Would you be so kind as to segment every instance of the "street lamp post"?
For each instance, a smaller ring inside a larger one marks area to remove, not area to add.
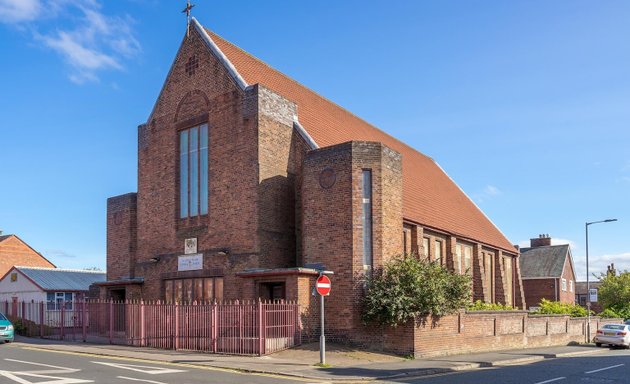
[[[589,268],[589,256],[588,233],[588,229],[589,225],[601,223],[605,223],[617,221],[617,219],[608,219],[604,220],[591,222],[585,222],[586,247],[586,266],[587,298],[587,303],[586,301],[587,307],[587,342],[590,343],[591,341],[591,333],[590,318],[591,308],[590,291]]]

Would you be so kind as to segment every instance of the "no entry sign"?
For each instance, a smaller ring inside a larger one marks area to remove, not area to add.
[[[331,282],[329,278],[325,275],[320,275],[316,282],[316,289],[318,294],[322,296],[327,296],[330,294],[331,288]]]

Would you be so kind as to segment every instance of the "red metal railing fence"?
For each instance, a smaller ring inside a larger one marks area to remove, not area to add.
[[[175,304],[167,304],[159,302],[120,302],[92,300],[60,303],[50,302],[0,302],[0,310],[15,323],[17,329],[26,336],[100,343],[106,343],[158,348],[242,355],[264,355],[293,347],[301,344],[301,325],[299,305],[293,302],[238,302]]]

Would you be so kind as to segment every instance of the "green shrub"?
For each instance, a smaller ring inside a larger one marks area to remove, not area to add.
[[[469,311],[510,311],[515,309],[511,306],[498,303],[488,303],[478,300],[468,306],[467,309]]]
[[[608,308],[598,314],[599,317],[606,318],[620,318],[619,314],[614,310],[610,308]]]
[[[600,278],[601,283],[598,289],[599,303],[605,308],[615,308],[618,310],[628,307],[630,302],[630,272],[625,271],[617,275],[615,274],[601,275]]]
[[[470,299],[471,291],[471,278],[467,275],[454,274],[436,263],[410,256],[403,255],[394,258],[385,264],[383,268],[375,269],[372,274],[366,276],[364,281],[366,290],[363,301],[363,321],[377,323],[383,325],[396,326],[416,318],[430,314],[438,317],[455,312],[464,307]]]
[[[589,314],[586,309],[576,304],[572,303],[564,303],[557,301],[550,301],[546,299],[542,299],[541,303],[539,305],[540,309],[533,313],[540,314],[564,314],[569,315],[572,317],[585,317]]]
[[[623,305],[614,305],[607,308],[598,315],[602,317],[611,318],[615,318],[630,319],[630,303]]]

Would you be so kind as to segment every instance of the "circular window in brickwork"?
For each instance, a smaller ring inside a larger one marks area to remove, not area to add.
[[[322,188],[327,189],[331,188],[335,183],[336,181],[336,176],[335,171],[331,168],[326,168],[320,172],[319,179],[319,183]]]
[[[194,75],[196,71],[199,67],[199,63],[198,59],[196,55],[192,55],[188,60],[185,66],[185,70],[188,75],[190,76]]]

